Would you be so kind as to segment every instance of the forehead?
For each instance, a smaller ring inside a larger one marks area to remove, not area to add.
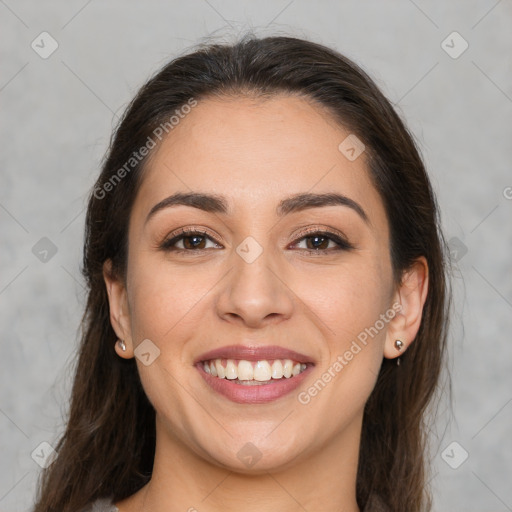
[[[248,209],[262,212],[268,208],[275,210],[276,203],[284,196],[303,192],[326,193],[336,191],[348,196],[363,205],[369,216],[385,216],[381,200],[369,177],[364,153],[354,161],[347,159],[338,147],[351,134],[336,122],[326,110],[298,96],[279,95],[271,98],[209,98],[202,100],[178,122],[152,154],[134,206],[138,214],[147,213],[155,203],[176,192],[205,192],[227,196],[235,210]]]

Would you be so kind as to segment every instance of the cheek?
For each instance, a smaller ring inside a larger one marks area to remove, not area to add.
[[[366,264],[360,268],[350,265],[350,272],[333,273],[328,279],[317,279],[314,288],[309,287],[308,293],[302,296],[308,299],[307,304],[322,321],[316,324],[323,326],[324,346],[323,357],[315,380],[310,382],[309,387],[303,388],[297,398],[304,413],[308,414],[308,420],[327,437],[343,430],[362,410],[375,385],[383,357],[383,347],[387,326],[391,318],[389,302],[389,278],[379,274],[379,267]]]
[[[195,414],[190,413],[189,386],[189,380],[191,369],[185,348],[189,340],[197,335],[201,320],[201,300],[205,294],[214,284],[215,280],[211,273],[203,279],[196,279],[196,272],[190,268],[185,271],[177,269],[169,263],[153,257],[145,259],[143,253],[132,259],[132,266],[129,270],[130,279],[128,285],[132,332],[135,347],[148,338],[159,350],[158,355],[151,364],[147,366],[137,359],[138,370],[142,385],[148,398],[158,412],[164,417],[173,419],[173,424],[178,431],[185,430],[187,418]]]
[[[315,322],[322,328],[322,334],[330,341],[331,349],[339,350],[366,328],[372,326],[389,307],[390,285],[389,271],[383,271],[381,264],[377,262],[373,263],[366,258],[359,258],[357,262],[351,262],[331,268],[311,269],[301,274],[297,273],[293,287],[299,297],[320,320]]]
[[[197,330],[197,320],[194,316],[199,304],[207,291],[215,285],[215,279],[211,272],[207,274],[199,274],[191,268],[187,269],[173,267],[169,262],[151,260],[146,262],[139,259],[134,259],[129,287],[129,299],[133,330],[136,334],[135,343],[145,338],[153,339],[162,343],[170,337],[178,342],[181,338],[175,334],[181,331],[188,325],[193,325]]]

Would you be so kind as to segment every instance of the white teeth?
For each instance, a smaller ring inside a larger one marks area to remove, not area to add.
[[[254,379],[254,370],[252,364],[248,361],[244,360],[240,360],[238,364],[238,379],[242,381],[249,381]]]
[[[203,362],[204,371],[214,377],[224,378],[248,385],[251,383],[264,383],[271,382],[272,379],[278,380],[284,378],[290,378],[298,375],[307,368],[307,364],[293,361],[289,359],[281,360],[276,359],[272,361],[264,360],[255,361],[226,359],[216,359]]]
[[[283,377],[283,366],[280,360],[275,360],[273,364],[272,365],[272,375],[271,375],[273,379],[279,379]]]
[[[217,376],[220,378],[225,378],[225,370],[223,366],[222,365],[220,360],[216,360],[215,363],[216,368],[217,372]]]
[[[269,381],[271,378],[271,369],[270,364],[266,361],[258,361],[254,368],[254,380],[259,381]]]
[[[293,366],[293,362],[290,360],[288,359],[284,361],[283,370],[283,375],[285,378],[289,378],[292,376]]]
[[[226,364],[225,373],[225,377],[230,380],[233,380],[238,378],[237,372],[237,368],[234,361],[230,359],[228,359]]]

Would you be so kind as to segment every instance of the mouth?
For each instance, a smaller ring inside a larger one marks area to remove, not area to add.
[[[264,403],[275,400],[288,394],[300,385],[314,366],[313,362],[305,355],[277,347],[261,347],[255,348],[247,347],[233,346],[209,352],[196,361],[195,365],[203,378],[212,390],[235,402],[251,404]]]
[[[236,384],[245,385],[265,385],[275,380],[292,378],[306,370],[307,364],[294,361],[289,359],[262,360],[254,361],[244,360],[222,359],[219,358],[202,362],[204,372],[216,378],[230,380]]]

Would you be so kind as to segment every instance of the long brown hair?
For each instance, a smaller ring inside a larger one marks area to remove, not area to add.
[[[139,159],[138,151],[159,133],[157,128],[167,123],[167,131],[171,132],[170,117],[191,100],[198,101],[212,95],[271,95],[279,93],[300,94],[327,108],[334,118],[365,144],[370,176],[383,201],[389,221],[391,259],[396,283],[418,257],[425,256],[429,267],[429,288],[420,328],[415,341],[402,356],[399,368],[394,360],[384,359],[376,385],[365,407],[356,490],[358,503],[362,510],[374,498],[394,512],[430,510],[430,498],[426,484],[426,414],[437,387],[444,357],[447,332],[449,296],[444,245],[435,198],[421,158],[413,138],[389,102],[366,73],[353,62],[333,50],[312,42],[286,37],[259,38],[247,36],[233,45],[204,45],[166,65],[142,87],[127,109],[114,134],[99,177],[90,194],[86,220],[82,271],[88,286],[88,298],[82,323],[81,338],[66,430],[56,446],[58,455],[50,467],[41,473],[35,512],[76,512],[95,499],[107,496],[119,501],[137,492],[151,477],[155,446],[155,412],[143,391],[134,359],[127,360],[117,357],[114,348],[116,337],[109,319],[109,303],[102,273],[104,261],[111,259],[112,272],[123,280],[126,276],[128,219],[148,156]]]

